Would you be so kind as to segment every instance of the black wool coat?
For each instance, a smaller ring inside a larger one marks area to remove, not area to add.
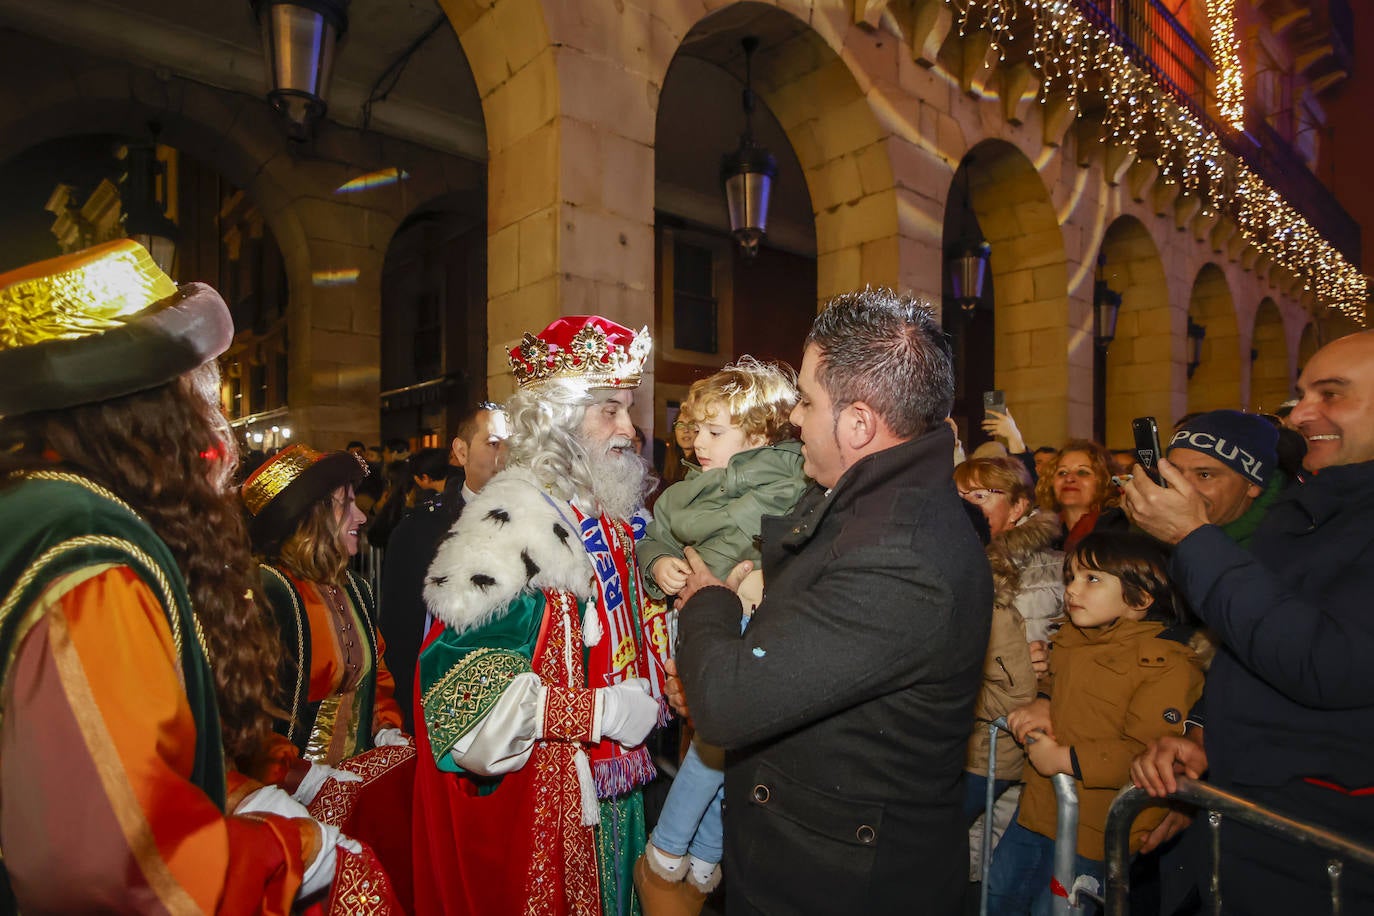
[[[967,881],[967,833],[961,817],[963,761],[989,635],[992,589],[986,556],[951,481],[953,435],[943,426],[913,440],[866,457],[850,467],[829,493],[814,486],[788,517],[765,519],[762,538],[766,596],[741,636],[739,600],[725,588],[702,589],[681,609],[678,665],[696,727],[706,741],[726,747],[725,848],[729,913],[959,913]]]

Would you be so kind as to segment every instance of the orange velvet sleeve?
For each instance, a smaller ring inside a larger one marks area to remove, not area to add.
[[[302,828],[314,824],[272,816],[228,817],[191,781],[196,728],[177,670],[173,638],[162,607],[151,591],[125,566],[73,574],[53,584],[24,617],[31,625],[18,645],[0,693],[4,714],[0,729],[0,847],[21,911],[78,912],[112,909],[128,912],[288,913],[302,876]]]

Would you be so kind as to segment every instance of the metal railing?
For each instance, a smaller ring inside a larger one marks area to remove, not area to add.
[[[1347,863],[1355,863],[1374,870],[1374,849],[1355,842],[1337,833],[1275,813],[1244,798],[1203,782],[1181,777],[1176,791],[1166,798],[1151,797],[1142,789],[1129,785],[1118,794],[1109,811],[1105,833],[1106,873],[1106,916],[1123,916],[1129,912],[1129,830],[1136,816],[1145,807],[1163,805],[1170,801],[1181,801],[1206,811],[1212,859],[1210,883],[1212,913],[1222,913],[1219,869],[1221,824],[1226,817],[1249,826],[1268,830],[1295,844],[1310,846],[1331,853],[1326,876],[1330,883],[1331,912],[1336,916],[1342,912],[1342,876]]]

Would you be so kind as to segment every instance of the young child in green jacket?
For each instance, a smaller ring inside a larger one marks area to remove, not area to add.
[[[677,594],[690,572],[683,555],[685,546],[692,546],[712,572],[723,580],[740,561],[754,561],[755,570],[739,589],[746,620],[763,595],[757,540],[763,515],[786,515],[806,488],[799,443],[788,418],[798,396],[792,378],[784,369],[746,357],[692,386],[682,412],[696,426],[695,457],[700,467],[663,492],[654,507],[654,518],[635,550],[649,590],[656,597]],[[681,913],[680,903],[699,910],[709,892],[719,883],[722,852],[721,806],[724,776],[719,761],[709,766],[694,741],[676,776],[645,854],[635,866],[635,880],[647,916],[653,916],[659,904]]]

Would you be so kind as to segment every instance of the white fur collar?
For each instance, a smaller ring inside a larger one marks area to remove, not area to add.
[[[592,563],[582,544],[574,513],[565,501],[547,495],[525,468],[511,468],[492,478],[473,501],[466,504],[458,520],[441,543],[425,579],[424,598],[432,614],[459,633],[478,627],[492,619],[523,591],[550,588],[566,589],[585,599],[595,595]]]

